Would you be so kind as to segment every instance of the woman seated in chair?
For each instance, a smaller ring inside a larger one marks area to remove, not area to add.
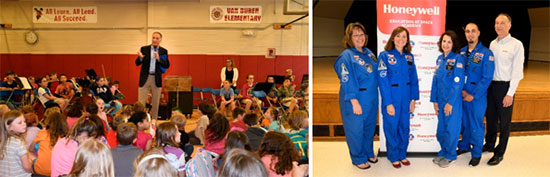
[[[229,114],[228,112],[232,112],[232,111],[235,107],[235,101],[234,103],[235,98],[234,91],[231,87],[231,85],[229,81],[225,80],[223,83],[223,88],[220,89],[221,102],[220,107],[220,112],[226,115],[230,115]],[[226,110],[226,107],[229,107],[229,110]]]
[[[294,109],[296,109],[297,100],[294,97],[294,93],[295,89],[292,85],[291,87],[292,80],[291,82],[291,77],[287,76],[285,78],[282,86],[278,88],[278,93],[280,98],[280,102],[283,106],[288,107],[288,111],[289,115],[293,112]]]

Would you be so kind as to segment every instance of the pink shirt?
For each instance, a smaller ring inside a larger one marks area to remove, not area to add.
[[[210,141],[207,137],[208,137],[212,136],[213,133],[210,132],[209,133],[207,129],[206,134],[207,135],[205,138],[205,150],[207,150],[218,154],[219,155],[223,154],[224,153],[225,143],[226,137],[216,142],[214,142]]]
[[[71,171],[78,147],[78,143],[74,140],[66,138],[63,138],[58,140],[54,147],[52,151],[51,166],[51,176],[54,177],[70,173],[70,171]],[[69,141],[68,143],[66,142]]]
[[[231,122],[230,125],[230,131],[234,131],[234,130],[243,132],[247,130],[248,128],[246,124],[245,124],[243,120],[237,120],[239,121]]]
[[[140,148],[144,151],[146,151],[146,149],[147,141],[152,140],[152,138],[151,134],[146,133],[142,131],[138,131],[137,136],[137,140],[135,144],[135,146],[139,147]]]
[[[261,160],[263,163],[265,167],[268,174],[268,177],[290,177],[292,176],[292,172],[290,171],[285,172],[285,175],[281,175],[276,173],[275,166],[275,165],[277,162],[277,156],[272,163],[271,159],[273,156],[269,154],[262,157]]]
[[[72,127],[74,124],[79,118],[80,117],[67,117],[67,122],[69,129],[72,129]]]

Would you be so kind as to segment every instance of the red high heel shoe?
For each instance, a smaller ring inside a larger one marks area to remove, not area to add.
[[[409,166],[411,164],[409,160],[408,159],[405,159],[400,161],[404,166]]]
[[[392,166],[397,169],[401,168],[401,163],[397,163],[397,164],[392,163]]]

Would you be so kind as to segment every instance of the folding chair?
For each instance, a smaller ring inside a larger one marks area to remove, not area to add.
[[[193,95],[193,102],[196,100],[200,100],[202,103],[203,99],[203,96],[201,90],[201,88],[197,88],[193,87],[192,89]],[[200,98],[195,98],[194,93],[198,93],[196,92],[200,93],[201,98],[200,96]],[[194,105],[193,103],[193,109],[198,108],[198,105]]]
[[[241,89],[235,89],[235,92],[234,90],[235,97],[234,97],[236,102],[236,106],[241,107],[242,107],[241,103],[242,99],[243,98],[238,96],[241,91]]]
[[[203,100],[203,95],[201,89],[202,88],[199,88],[193,87],[192,92],[194,93],[199,92],[201,96],[200,99],[202,102]],[[193,96],[194,100],[195,100],[195,99]]]
[[[218,107],[217,102],[216,96],[219,95],[220,95],[220,89],[211,89],[211,93],[212,99],[216,108]]]
[[[202,88],[200,93],[201,95],[201,99],[202,101],[206,101],[211,99],[213,98],[204,98],[204,95],[202,94],[206,93],[210,93],[210,95],[213,89],[211,88]]]

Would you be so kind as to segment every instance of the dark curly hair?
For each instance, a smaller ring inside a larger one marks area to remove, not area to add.
[[[207,140],[215,142],[222,140],[227,134],[229,131],[229,123],[225,116],[221,113],[216,113],[210,118],[210,122],[207,127],[206,132],[212,133],[208,138],[207,136]]]
[[[447,30],[441,35],[439,40],[437,44],[439,49],[439,51],[443,53],[442,45],[443,39],[444,36],[446,35],[450,37],[452,42],[452,47],[451,51],[457,53],[459,52],[460,48],[460,44],[459,44],[457,36],[455,32],[451,30]]]
[[[67,116],[72,117],[80,117],[82,116],[83,106],[80,102],[77,102],[77,103],[70,105],[67,112]]]
[[[293,166],[293,161],[297,161],[301,158],[299,154],[291,139],[286,135],[282,133],[278,132],[271,131],[266,133],[259,147],[258,152],[259,156],[262,157],[266,155],[272,155],[271,162],[268,167],[273,169],[277,174],[284,175],[292,170]],[[275,162],[275,165],[272,164]]]

